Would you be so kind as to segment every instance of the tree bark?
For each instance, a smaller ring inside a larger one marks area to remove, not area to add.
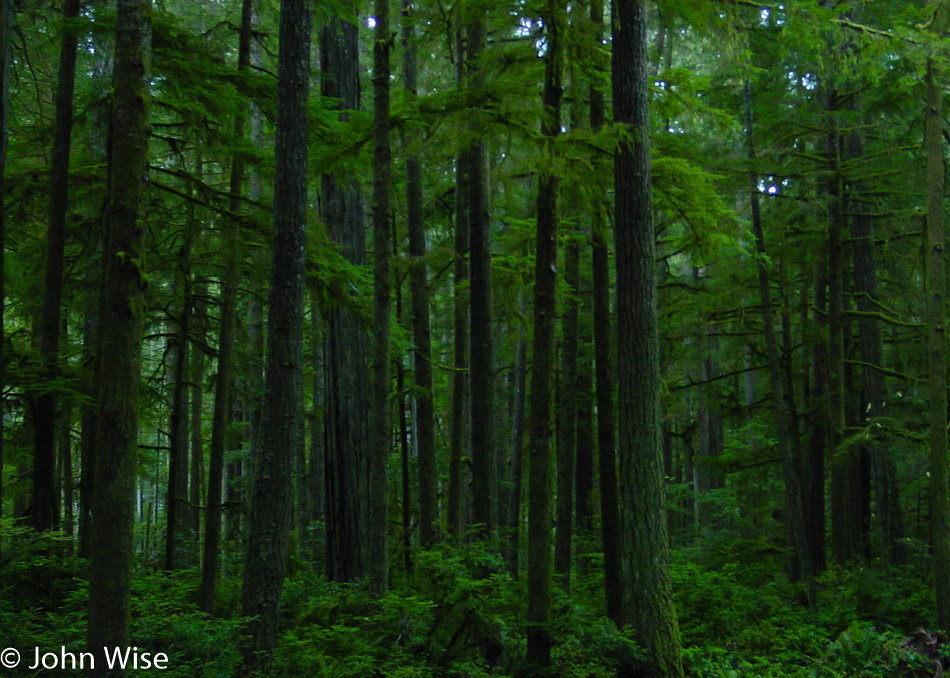
[[[873,220],[867,215],[868,205],[861,198],[867,187],[861,182],[851,182],[850,199],[851,227],[854,285],[857,309],[863,314],[857,319],[862,363],[885,367],[885,358],[879,321],[871,315],[882,310],[878,303]],[[869,447],[872,483],[875,500],[882,561],[887,566],[902,565],[906,559],[902,510],[894,460],[886,445],[873,441]],[[863,395],[861,417],[869,424],[879,418],[887,416],[887,391],[883,376],[878,369],[862,367]],[[854,131],[848,137],[848,157],[860,161],[864,156],[864,139],[860,132]]]
[[[56,380],[58,372],[60,319],[63,291],[63,266],[66,235],[70,152],[73,110],[73,97],[77,52],[77,38],[75,22],[79,14],[80,0],[65,0],[63,7],[63,27],[55,105],[55,118],[49,204],[49,217],[46,244],[46,257],[41,326],[41,346],[43,377],[51,382]],[[55,442],[57,395],[53,389],[47,388],[37,397],[35,417],[35,443],[32,478],[33,486],[33,508],[31,516],[33,525],[39,531],[52,529],[59,524],[58,502],[55,487]]]
[[[609,255],[606,234],[607,225],[602,211],[594,212],[592,262],[594,310],[595,377],[596,381],[598,466],[599,476],[601,520],[601,535],[607,616],[618,626],[622,625],[622,586],[620,560],[620,532],[616,469],[616,450],[613,372],[611,362],[610,294]],[[604,93],[593,85],[590,90],[590,117],[592,130],[597,131],[602,128],[605,118],[605,106]],[[602,38],[604,6],[602,0],[591,0],[591,16],[595,29],[595,40],[599,46]]]
[[[371,590],[380,597],[388,588],[388,551],[387,546],[388,494],[387,467],[392,442],[389,397],[392,388],[389,365],[391,335],[390,320],[391,298],[391,246],[388,226],[390,215],[392,184],[391,180],[390,111],[390,33],[389,0],[374,0],[375,22],[373,54],[374,124],[373,177],[374,304],[373,357],[373,399],[371,413],[372,442],[369,475],[370,520],[368,534],[369,577]]]
[[[365,550],[368,515],[367,495],[371,434],[366,418],[371,398],[365,331],[358,316],[341,305],[327,311],[326,366],[326,520],[327,575],[331,581],[354,582],[368,574]],[[358,30],[354,23],[335,19],[324,27],[321,43],[321,63],[325,76],[321,81],[322,96],[340,99],[341,119],[347,119],[346,111],[359,109]],[[363,266],[365,257],[362,198],[357,180],[324,175],[322,184],[322,215],[330,236],[350,263]],[[341,288],[339,294],[349,294]]]
[[[309,135],[308,102],[310,75],[311,4],[305,0],[281,0],[279,31],[278,76],[273,225],[273,255],[269,291],[264,393],[260,454],[253,472],[247,553],[242,594],[242,615],[250,619],[244,627],[249,640],[244,648],[244,668],[266,674],[276,645],[280,602],[290,525],[292,459],[294,450],[303,444],[303,338]]]
[[[130,587],[131,583],[135,480],[137,472],[138,415],[141,365],[142,320],[146,280],[143,268],[143,238],[148,172],[149,105],[150,101],[148,69],[151,25],[151,0],[119,0],[117,7],[113,102],[112,145],[109,168],[110,189],[103,263],[106,268],[102,302],[99,347],[100,364],[107,361],[111,368],[102,370],[99,379],[99,421],[109,421],[109,426],[99,426],[91,548],[87,646],[97,653],[101,647],[129,646]],[[98,663],[94,675],[123,676],[124,670],[108,670],[104,663]]]
[[[492,241],[490,218],[489,187],[490,176],[487,143],[481,138],[470,147],[468,167],[468,208],[470,279],[469,291],[470,313],[470,386],[472,489],[472,505],[474,529],[481,538],[489,538],[493,531],[492,519],[494,451],[494,375],[492,329],[492,277],[491,273]],[[469,23],[466,30],[467,42],[466,62],[471,86],[477,89],[485,85],[485,77],[480,61],[487,44],[485,17],[477,16]]]
[[[235,316],[239,279],[239,262],[242,258],[240,222],[234,217],[228,220],[223,247],[224,268],[220,306],[221,310],[218,344],[218,368],[215,383],[215,392],[208,474],[207,504],[205,514],[205,533],[199,601],[199,608],[207,614],[213,613],[222,522],[223,487],[225,471],[225,453],[228,426],[232,416],[233,359]],[[243,0],[238,56],[238,72],[242,73],[250,69],[250,51],[252,32],[253,0]],[[241,153],[235,153],[232,158],[229,191],[231,196],[229,208],[233,215],[241,211],[241,197],[245,173],[245,159]],[[242,139],[245,133],[246,117],[244,111],[239,111],[234,122],[235,138]]]
[[[659,360],[655,266],[655,240],[652,212],[645,6],[638,0],[616,0],[613,31],[612,78],[614,121],[625,126],[630,137],[621,141],[615,152],[615,238],[618,300],[618,376],[620,464],[620,526],[622,553],[624,622],[633,628],[635,640],[650,654],[638,675],[661,677],[682,677],[683,673],[677,618],[673,604],[669,568],[669,550],[664,502],[665,489],[660,445]]]
[[[947,319],[946,295],[947,285],[945,250],[946,244],[943,215],[945,186],[942,104],[943,92],[942,73],[935,58],[931,57],[927,60],[925,130],[927,201],[926,226],[926,279],[929,391],[931,529],[938,628],[945,632],[950,631],[950,460],[947,447],[947,341],[945,327]],[[947,6],[944,1],[933,4],[934,10],[932,30],[941,38],[947,26]]]
[[[12,57],[12,27],[14,19],[14,0],[0,0],[0,299],[5,299],[5,289],[6,199],[7,193],[5,175],[8,130],[9,88]],[[4,484],[2,479],[4,464],[5,409],[6,371],[5,338],[4,320],[5,316],[4,304],[0,304],[0,518],[3,517]]]
[[[553,435],[551,402],[555,355],[558,201],[559,179],[553,172],[542,170],[538,178],[534,297],[534,329],[532,359],[530,408],[528,514],[528,572],[527,659],[530,669],[540,675],[550,667],[552,638],[550,623],[552,547],[551,489],[553,477],[551,442]],[[562,74],[564,58],[561,45],[564,16],[556,0],[548,0],[542,13],[546,43],[541,132],[544,138],[544,153],[553,156],[556,152],[554,142],[561,129]]]
[[[562,320],[562,331],[561,382],[558,397],[558,410],[556,436],[557,479],[554,557],[554,572],[560,586],[565,590],[570,590],[570,578],[574,509],[574,476],[576,457],[577,415],[578,343],[580,256],[580,250],[578,240],[572,240],[567,246],[565,256],[565,280],[569,295]]]
[[[433,546],[438,536],[435,463],[436,457],[431,352],[429,296],[427,265],[425,261],[426,251],[425,225],[423,211],[422,173],[417,146],[421,142],[417,134],[408,140],[410,146],[406,159],[407,222],[409,241],[409,253],[412,264],[410,275],[411,291],[413,349],[413,362],[415,379],[416,423],[415,438],[417,442],[419,485],[419,514],[421,543],[424,548]],[[417,93],[417,73],[416,42],[411,0],[402,0],[403,14],[402,32],[404,49],[403,66],[404,88],[414,100]]]
[[[753,231],[756,242],[758,279],[770,380],[785,487],[786,530],[789,549],[788,571],[791,578],[798,569],[805,582],[807,598],[812,602],[814,593],[813,586],[815,570],[809,542],[805,534],[798,463],[793,447],[798,441],[785,393],[785,387],[774,324],[769,275],[765,262],[766,250],[758,197],[758,186],[756,174],[750,165],[749,178]],[[750,163],[755,161],[751,84],[747,81],[745,87],[745,107],[747,152]]]

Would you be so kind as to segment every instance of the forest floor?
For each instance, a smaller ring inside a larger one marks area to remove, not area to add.
[[[687,676],[709,678],[929,677],[943,674],[937,664],[950,659],[950,646],[926,630],[934,626],[933,600],[929,572],[919,563],[888,570],[870,564],[829,568],[817,582],[815,606],[801,606],[802,588],[787,583],[781,574],[784,552],[764,542],[719,538],[674,550],[673,577]],[[292,556],[283,594],[281,639],[274,660],[275,676],[403,677],[519,675],[525,651],[525,582],[509,577],[500,560],[480,546],[415,553],[411,577],[400,572],[386,597],[374,601],[362,587],[329,583],[298,556]],[[139,648],[167,654],[169,661],[163,676],[232,676],[239,660],[241,563],[225,559],[214,618],[197,611],[198,570],[188,569],[170,575],[156,572],[155,563],[140,556],[133,584],[132,642]],[[80,652],[84,649],[87,588],[83,560],[64,554],[68,542],[7,525],[1,530],[4,546],[0,561],[0,645],[32,654],[34,647]],[[604,616],[598,553],[581,558],[569,593],[556,592],[552,626],[556,676],[610,676],[617,661],[635,662],[640,650]],[[156,675],[153,670],[130,671],[129,675]],[[13,670],[3,675],[37,675]]]

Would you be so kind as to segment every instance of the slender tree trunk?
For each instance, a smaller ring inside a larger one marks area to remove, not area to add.
[[[527,375],[527,343],[523,337],[519,337],[516,349],[515,368],[515,380],[513,402],[511,456],[513,461],[511,480],[512,487],[508,504],[508,529],[506,561],[510,575],[515,579],[519,578],[521,502],[523,482],[524,439],[525,425],[525,410]]]
[[[389,366],[391,335],[390,320],[391,298],[391,246],[388,227],[392,192],[390,130],[390,33],[389,0],[374,0],[375,25],[373,54],[374,60],[373,232],[374,252],[373,402],[371,412],[372,441],[369,478],[370,522],[368,533],[369,577],[371,590],[377,595],[385,594],[388,585],[388,556],[387,541],[388,499],[387,465],[392,442],[389,397],[392,387]]]
[[[788,568],[790,576],[796,569],[793,563],[796,559],[806,586],[806,593],[811,603],[814,594],[813,585],[815,570],[809,542],[805,535],[798,462],[792,446],[799,444],[785,394],[785,384],[781,368],[778,344],[775,333],[769,276],[765,261],[765,242],[759,206],[757,179],[755,172],[750,167],[749,176],[753,229],[758,255],[757,263],[759,292],[761,302],[770,380],[785,487],[786,532],[790,551]],[[750,163],[755,161],[751,85],[748,81],[745,86],[745,109],[747,150]]]
[[[66,221],[74,87],[77,52],[76,20],[79,15],[80,0],[66,0],[63,7],[63,27],[56,94],[56,105],[51,174],[45,272],[41,327],[41,349],[44,378],[52,382],[57,378],[58,370],[60,321],[63,289],[63,266],[66,235]],[[57,398],[54,390],[46,389],[37,399],[35,418],[35,446],[32,478],[33,484],[33,509],[31,514],[33,526],[39,530],[49,530],[59,525],[57,494],[55,490],[55,441]]]
[[[264,398],[260,452],[257,467],[253,470],[248,542],[242,598],[242,615],[250,619],[244,626],[250,641],[244,646],[244,667],[266,674],[277,640],[280,600],[284,574],[291,503],[291,472],[293,451],[303,443],[303,338],[309,127],[307,107],[310,77],[310,3],[305,0],[281,0],[279,39],[272,268],[269,289]]]
[[[99,427],[91,548],[87,646],[97,653],[101,647],[128,647],[131,586],[135,479],[137,474],[138,413],[141,367],[142,317],[146,282],[142,246],[148,175],[149,102],[148,70],[151,23],[151,0],[119,0],[117,4],[112,136],[109,171],[110,188],[103,262],[106,270],[101,311],[99,362],[107,361],[111,368],[101,370],[99,381],[99,419],[111,425]],[[97,664],[94,675],[123,676],[125,670],[108,670],[103,662]]]
[[[480,138],[470,149],[468,167],[468,193],[470,284],[470,375],[471,393],[470,402],[471,420],[472,504],[474,528],[481,537],[489,538],[493,531],[492,519],[494,451],[493,446],[495,421],[494,408],[494,370],[492,332],[492,279],[491,272],[492,242],[490,218],[489,187],[490,176],[487,143]],[[480,61],[487,45],[485,17],[479,15],[466,26],[467,50],[466,59],[471,86],[477,89],[485,85],[485,76]]]
[[[594,213],[592,263],[594,306],[594,329],[597,414],[597,435],[601,520],[601,535],[607,616],[619,627],[622,623],[622,583],[620,571],[620,532],[616,469],[616,451],[613,372],[611,362],[611,352],[609,255],[606,234],[606,220],[599,209]],[[605,118],[605,106],[604,93],[593,85],[590,90],[590,117],[592,129],[596,132],[602,128]],[[595,29],[595,39],[598,45],[602,39],[604,6],[602,0],[591,0],[591,16]]]
[[[527,659],[530,669],[539,675],[547,671],[551,661],[552,634],[549,627],[550,617],[552,546],[551,488],[553,477],[551,442],[553,435],[551,402],[555,356],[558,200],[559,180],[555,174],[543,170],[538,178],[536,246],[534,292],[534,324],[530,408],[528,521],[528,596]],[[563,61],[561,34],[566,20],[556,0],[549,0],[545,5],[542,16],[547,47],[544,58],[545,68],[542,102],[543,109],[541,129],[545,144],[544,152],[553,157],[556,152],[553,141],[560,133]],[[568,571],[570,553],[568,541]]]
[[[176,329],[173,339],[172,383],[170,422],[168,479],[166,503],[166,524],[164,569],[171,572],[180,565],[179,553],[184,532],[187,511],[188,451],[188,392],[185,386],[189,357],[189,349],[190,283],[187,263],[190,256],[190,241],[182,250],[183,271],[176,291],[181,293],[183,300],[180,317],[174,321]]]
[[[678,625],[672,597],[669,569],[669,550],[664,502],[665,487],[660,446],[659,360],[655,266],[655,240],[652,212],[645,6],[638,0],[616,0],[613,32],[612,73],[614,121],[627,127],[631,138],[620,143],[615,154],[615,237],[618,301],[618,376],[620,464],[620,526],[623,563],[624,621],[633,628],[635,640],[651,654],[639,675],[668,678],[683,676]]]
[[[6,228],[6,191],[5,172],[8,130],[9,86],[12,58],[12,27],[14,19],[14,0],[0,0],[0,299],[5,299],[5,262]],[[4,304],[0,303],[0,518],[3,518],[4,490],[3,479],[4,457],[5,417],[6,359],[5,355]]]
[[[946,300],[947,280],[945,255],[946,239],[943,216],[945,187],[945,166],[942,117],[943,75],[935,58],[931,57],[927,61],[925,131],[927,195],[926,234],[926,278],[929,390],[931,527],[938,628],[945,632],[950,631],[950,460],[947,448],[947,341],[945,327],[947,315]],[[947,25],[947,6],[945,2],[934,3],[933,32],[942,37]]]
[[[325,516],[324,511],[325,480],[324,411],[325,400],[322,386],[324,375],[322,340],[319,321],[319,310],[316,299],[316,293],[311,292],[311,322],[310,331],[311,337],[313,410],[310,419],[310,439],[309,474],[311,486],[312,518],[320,530],[323,525]],[[315,535],[312,543],[313,551],[312,555],[315,561],[322,562],[323,554],[319,552],[317,546],[322,543],[325,532],[321,530]]]
[[[78,518],[79,538],[78,556],[88,559],[90,547],[95,474],[95,453],[97,445],[97,430],[98,408],[94,400],[97,396],[96,380],[91,380],[93,384],[86,393],[90,400],[81,406],[81,418],[82,436],[80,446],[80,463],[79,514]],[[98,375],[98,331],[100,278],[98,274],[101,257],[91,252],[86,259],[84,286],[83,349],[82,357],[84,365],[91,375]]]
[[[808,443],[805,452],[802,477],[804,522],[810,549],[815,565],[816,574],[826,570],[826,555],[825,466],[828,424],[828,417],[818,416],[812,418]],[[826,293],[827,279],[827,263],[824,259],[818,264],[815,276],[812,322],[817,336],[812,341],[811,366],[812,372],[809,387],[809,407],[819,411],[820,403],[827,402],[828,386],[828,370],[827,343],[819,339],[827,324],[827,297]]]
[[[578,345],[579,301],[577,297],[580,277],[580,250],[578,240],[572,240],[567,246],[565,256],[565,279],[569,295],[562,320],[562,330],[561,383],[558,400],[557,433],[557,479],[554,557],[554,572],[560,586],[569,591],[574,511],[574,476],[576,456]]]
[[[222,521],[223,486],[225,467],[225,451],[228,425],[231,419],[231,394],[232,386],[235,312],[238,290],[239,262],[242,258],[240,223],[233,217],[228,222],[223,245],[224,268],[221,297],[221,314],[218,345],[218,367],[216,380],[208,474],[208,487],[201,583],[199,591],[199,607],[204,613],[213,614]],[[243,0],[241,26],[239,37],[238,66],[239,73],[249,69],[252,32],[253,0]],[[241,209],[241,195],[245,173],[245,161],[242,153],[235,153],[232,159],[230,179],[230,211],[236,215]],[[235,138],[243,139],[246,123],[245,113],[241,111],[237,114],[234,125]]]
[[[887,415],[887,393],[883,375],[876,367],[885,367],[884,351],[879,322],[869,314],[881,311],[877,298],[877,276],[875,256],[873,222],[868,213],[869,205],[861,199],[866,189],[862,182],[853,182],[851,193],[851,234],[853,241],[853,270],[857,309],[864,314],[858,318],[858,326],[862,366],[863,396],[862,418],[870,422]],[[894,460],[887,446],[874,440],[869,447],[872,483],[876,504],[877,524],[881,546],[881,559],[886,566],[901,565],[906,559],[902,510]],[[864,158],[864,139],[856,130],[848,136],[848,156],[856,161]]]
[[[410,148],[406,160],[407,222],[409,241],[409,252],[412,262],[411,276],[413,353],[416,411],[415,419],[419,477],[419,513],[421,542],[424,548],[434,545],[438,532],[437,525],[435,423],[433,401],[428,276],[425,259],[426,253],[425,226],[423,212],[422,170],[416,145],[422,143],[417,135],[409,139]],[[403,73],[405,90],[414,98],[417,93],[417,73],[416,42],[411,0],[402,0],[403,14]]]
[[[199,546],[201,519],[202,512],[199,507],[203,505],[204,471],[204,439],[202,427],[202,417],[204,389],[204,351],[197,343],[191,352],[190,377],[192,392],[190,400],[191,413],[190,418],[190,473],[189,500],[191,504],[189,523],[197,554]],[[205,343],[206,332],[203,320],[204,314],[204,305],[196,299],[193,308],[196,328],[193,335],[196,342]]]

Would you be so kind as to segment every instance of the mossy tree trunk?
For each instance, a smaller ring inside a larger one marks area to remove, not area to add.
[[[305,274],[305,241],[308,205],[308,146],[309,134],[308,103],[310,77],[311,5],[305,0],[282,0],[280,9],[273,226],[273,248],[269,295],[260,453],[253,471],[247,552],[242,593],[242,615],[250,619],[244,628],[249,640],[244,648],[244,668],[266,674],[276,643],[291,514],[293,453],[303,442],[303,337]]]
[[[151,31],[151,0],[119,0],[117,5],[111,153],[109,167],[110,191],[106,215],[107,228],[103,252],[105,271],[100,317],[99,346],[100,365],[107,362],[111,368],[100,370],[98,396],[100,421],[109,421],[110,426],[99,426],[92,526],[87,645],[96,654],[102,647],[129,646],[130,591],[132,564],[135,480],[138,470],[138,422],[140,395],[142,326],[146,280],[142,265],[146,197],[148,185],[149,93],[149,39]],[[97,663],[94,675],[123,676],[124,669],[108,670],[103,662]]]
[[[661,433],[655,242],[652,211],[645,5],[639,0],[616,0],[613,21],[612,84],[615,123],[626,126],[627,135],[616,148],[614,169],[618,334],[617,364],[620,459],[619,481],[624,620],[633,630],[636,641],[649,653],[642,667],[633,670],[633,675],[668,678],[683,676],[678,625],[672,597],[669,567],[669,549],[664,501],[665,489],[660,443]]]

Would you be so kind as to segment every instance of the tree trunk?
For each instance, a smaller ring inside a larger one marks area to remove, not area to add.
[[[523,337],[519,337],[516,349],[515,368],[515,381],[513,399],[511,454],[513,462],[510,498],[507,504],[509,510],[506,560],[509,572],[514,579],[519,578],[521,502],[523,482],[523,473],[527,363],[527,343]]]
[[[406,160],[407,224],[409,239],[409,253],[412,263],[411,275],[413,362],[415,379],[416,423],[415,437],[417,446],[419,482],[419,514],[421,543],[424,548],[434,545],[438,534],[437,526],[435,421],[434,417],[431,352],[429,298],[425,230],[423,207],[422,174],[417,145],[422,140],[416,135],[408,140],[410,146]],[[402,0],[403,14],[403,65],[404,87],[413,99],[417,93],[417,73],[416,42],[411,0]]]
[[[884,310],[878,305],[873,220],[867,213],[870,206],[861,199],[866,188],[862,182],[852,182],[850,196],[851,228],[854,284],[857,309],[864,314],[858,318],[858,326],[862,366],[863,396],[862,417],[868,425],[879,418],[887,416],[887,392],[883,375],[877,367],[885,367],[884,351],[879,322],[869,314]],[[906,558],[902,512],[895,463],[887,446],[874,440],[870,445],[869,451],[873,491],[875,496],[877,520],[882,560],[885,566],[902,565]],[[864,158],[864,139],[860,132],[854,131],[848,137],[848,157],[859,160]]]
[[[622,584],[620,570],[620,543],[619,505],[617,494],[615,421],[611,353],[609,255],[606,234],[607,225],[603,213],[599,210],[594,213],[592,264],[594,304],[594,329],[597,414],[597,437],[601,519],[601,535],[607,616],[619,627],[622,623]],[[604,93],[593,85],[590,90],[590,116],[592,129],[596,132],[602,128],[605,118]],[[599,46],[603,33],[603,17],[604,9],[602,0],[591,0],[591,17],[595,27],[595,40]]]
[[[775,333],[769,276],[765,261],[766,250],[758,197],[758,184],[756,175],[750,164],[749,179],[753,232],[756,240],[758,279],[770,380],[785,487],[786,532],[789,549],[788,569],[790,577],[799,569],[806,586],[806,596],[812,603],[814,594],[813,586],[815,570],[809,542],[805,535],[804,513],[802,507],[798,461],[792,446],[799,444],[786,396],[777,339]],[[751,84],[747,81],[745,87],[745,107],[747,152],[750,163],[755,161]]]
[[[228,220],[223,243],[224,271],[221,283],[221,314],[218,345],[218,367],[215,384],[215,392],[208,474],[208,485],[201,583],[199,591],[199,608],[207,614],[213,613],[222,522],[223,487],[225,468],[225,453],[228,426],[231,420],[231,401],[235,316],[239,279],[239,263],[242,258],[240,222],[234,217]],[[238,56],[238,72],[242,73],[250,69],[250,51],[252,32],[253,0],[243,0]],[[229,208],[233,215],[241,211],[241,196],[245,172],[245,158],[240,152],[232,156],[229,191],[231,196]],[[234,122],[235,139],[244,138],[246,119],[243,111],[239,111]]]
[[[935,58],[931,57],[927,60],[925,132],[927,197],[926,232],[926,280],[929,390],[931,527],[938,628],[945,632],[950,631],[950,460],[947,448],[947,342],[945,328],[947,313],[945,296],[947,287],[946,262],[944,254],[946,243],[943,219],[945,180],[942,110],[942,73]],[[941,37],[947,26],[947,7],[945,2],[934,3],[933,32]]]
[[[185,528],[188,490],[188,392],[185,386],[189,357],[189,328],[191,303],[189,261],[191,256],[190,237],[186,235],[186,242],[181,253],[182,270],[175,285],[175,294],[183,299],[179,318],[174,320],[175,331],[172,339],[172,384],[170,422],[168,478],[166,503],[165,570],[172,571],[180,565],[179,557]]]
[[[555,361],[558,199],[559,179],[553,172],[541,171],[538,178],[536,245],[534,291],[534,326],[531,379],[529,447],[527,660],[531,670],[540,675],[550,667],[552,637],[550,623],[552,544],[551,488],[553,476],[551,443],[553,425],[551,407],[552,386]],[[553,141],[560,133],[563,60],[560,35],[566,22],[556,0],[548,0],[542,15],[546,44],[541,130],[545,145],[543,152],[552,156],[556,153]],[[570,545],[568,540],[568,571],[570,564]]]
[[[470,312],[470,384],[472,495],[473,524],[477,534],[488,539],[493,531],[492,519],[494,451],[493,446],[495,421],[494,410],[494,374],[492,332],[492,286],[491,267],[492,245],[489,198],[490,175],[487,143],[481,138],[470,147],[468,167],[468,199],[470,282],[469,290]],[[466,60],[471,86],[476,89],[485,86],[485,77],[479,61],[487,45],[485,17],[474,17],[467,27],[467,49]]]
[[[0,299],[5,299],[5,258],[6,236],[6,188],[5,175],[8,129],[9,87],[12,58],[12,26],[14,18],[14,0],[0,0]],[[3,486],[5,419],[6,363],[5,351],[4,304],[0,304],[0,518],[3,517],[4,484]]]
[[[194,337],[197,343],[191,352],[190,378],[192,385],[190,427],[190,474],[189,497],[191,505],[189,524],[196,554],[199,547],[201,518],[202,512],[199,508],[203,505],[204,471],[204,439],[202,425],[204,366],[204,350],[199,346],[205,342],[206,332],[204,322],[196,322]],[[204,317],[204,304],[196,300],[193,307],[195,320]]]
[[[803,517],[809,546],[815,565],[816,574],[825,570],[826,564],[825,466],[828,424],[828,417],[816,416],[812,418],[807,448],[804,453],[802,484],[803,498]],[[823,259],[817,266],[814,285],[812,324],[817,330],[812,340],[811,367],[812,372],[809,387],[809,408],[820,412],[820,404],[827,401],[828,387],[828,370],[827,343],[819,339],[827,323],[827,297],[826,293],[827,279],[827,262]]]
[[[613,32],[612,77],[615,122],[626,126],[631,138],[620,143],[615,154],[615,238],[618,300],[618,376],[620,464],[620,525],[623,565],[624,621],[633,628],[635,641],[651,654],[639,675],[662,677],[683,676],[678,625],[672,597],[669,569],[669,550],[664,502],[665,491],[660,444],[659,361],[655,267],[655,238],[652,213],[645,7],[639,0],[616,0]]]
[[[247,553],[242,594],[242,615],[250,619],[245,626],[244,667],[265,674],[277,643],[280,601],[290,525],[292,452],[303,443],[303,337],[309,136],[308,101],[310,74],[310,4],[305,0],[281,0],[279,32],[278,78],[273,223],[273,255],[269,290],[264,395],[260,455],[253,471]]]
[[[554,557],[554,572],[560,586],[565,590],[570,589],[570,576],[574,509],[574,476],[576,457],[577,413],[578,335],[579,307],[580,253],[579,242],[575,239],[568,244],[565,255],[565,280],[569,295],[562,320],[562,344],[561,382],[558,398],[558,410],[556,434],[557,479]]]
[[[73,97],[77,52],[77,38],[75,22],[80,12],[80,0],[65,0],[63,7],[64,26],[62,32],[57,88],[49,204],[49,218],[46,245],[46,263],[42,309],[41,338],[42,367],[44,378],[52,382],[56,380],[58,372],[60,318],[63,292],[63,269],[66,229],[70,152],[73,110]],[[33,497],[32,524],[38,530],[49,530],[59,525],[57,494],[55,490],[55,441],[57,397],[53,389],[48,388],[37,398],[35,418],[35,446],[32,478],[33,484]]]
[[[370,386],[365,332],[359,318],[348,309],[336,305],[327,312],[326,364],[326,520],[327,576],[331,581],[354,582],[368,574],[365,550],[367,522],[369,518],[367,500],[368,475],[371,452],[370,435],[366,414],[370,408]],[[324,27],[321,43],[321,65],[326,76],[321,80],[322,96],[338,99],[342,111],[359,109],[358,32],[356,24],[336,19]],[[325,175],[323,179],[322,201],[323,217],[330,236],[351,264],[364,265],[365,249],[362,200],[358,181],[352,178],[338,181],[336,177]],[[350,293],[340,288],[339,295]]]
[[[129,646],[130,587],[131,583],[135,481],[138,469],[138,409],[140,397],[142,323],[146,277],[142,269],[144,218],[148,177],[149,102],[148,49],[151,26],[151,3],[147,0],[119,0],[117,5],[113,103],[112,144],[109,167],[110,189],[103,263],[106,268],[101,309],[99,360],[110,365],[99,376],[99,421],[108,421],[111,425],[99,427],[92,531],[87,639],[88,649]],[[103,663],[97,664],[95,675],[124,676],[124,670],[108,670]]]
[[[392,442],[389,397],[392,387],[389,366],[391,336],[390,319],[391,297],[391,246],[388,226],[392,194],[390,130],[390,39],[389,0],[374,0],[375,22],[373,54],[374,126],[373,173],[374,306],[373,353],[373,398],[371,412],[372,441],[369,474],[369,516],[368,545],[370,589],[377,595],[384,595],[388,586],[388,553],[387,544],[388,496],[387,465]]]

